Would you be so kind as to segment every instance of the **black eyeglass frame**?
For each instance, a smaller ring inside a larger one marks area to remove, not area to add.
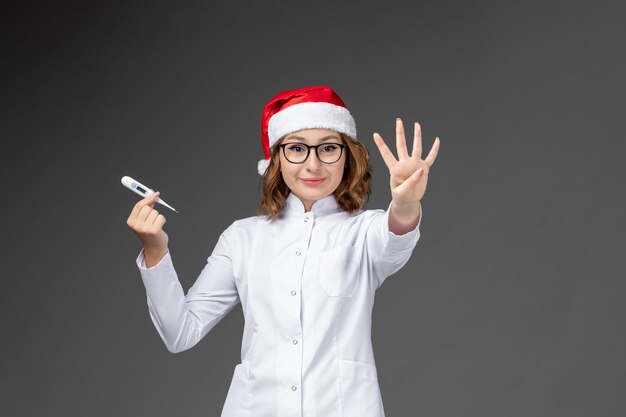
[[[315,148],[315,155],[319,161],[325,164],[333,164],[339,161],[343,153],[343,149],[347,147],[347,145],[342,143],[326,142],[316,145],[307,145],[303,143],[297,142],[292,142],[278,145],[282,149],[285,159],[289,162],[295,164],[300,164],[305,163],[310,155],[311,148]],[[319,156],[318,149],[321,146],[327,146],[330,145],[335,145],[340,148],[340,152],[338,157],[335,161],[331,162],[326,162],[322,160]],[[307,148],[307,154],[305,158],[300,162],[294,162],[289,159],[286,154],[285,147],[289,145],[298,145]]]

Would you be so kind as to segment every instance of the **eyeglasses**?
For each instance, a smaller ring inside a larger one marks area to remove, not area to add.
[[[288,161],[295,164],[300,164],[306,161],[312,148],[315,149],[315,153],[317,157],[322,163],[331,164],[336,162],[341,158],[343,149],[348,145],[336,143],[324,143],[317,145],[309,145],[294,142],[278,145],[282,148],[283,154]]]

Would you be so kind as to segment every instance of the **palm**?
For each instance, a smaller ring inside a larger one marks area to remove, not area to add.
[[[383,159],[389,170],[392,199],[398,205],[416,204],[421,200],[426,190],[429,169],[435,161],[439,149],[440,141],[437,137],[426,159],[421,159],[422,151],[421,126],[415,122],[414,144],[410,155],[408,151],[403,124],[401,120],[397,118],[396,127],[396,145],[398,158],[396,158],[379,134],[374,133],[374,139]],[[421,167],[422,171],[418,172]]]

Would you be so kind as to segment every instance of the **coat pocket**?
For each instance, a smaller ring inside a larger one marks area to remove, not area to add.
[[[343,414],[343,417],[384,417],[383,405],[377,378],[377,372],[375,366],[364,363],[340,359],[341,398]]]
[[[349,297],[353,296],[358,284],[359,264],[358,253],[355,247],[351,246],[341,246],[322,252],[319,263],[319,280],[320,284],[328,296],[339,297]]]
[[[249,364],[244,362],[236,365],[221,415],[226,417],[237,416],[249,416],[249,374],[248,370]]]

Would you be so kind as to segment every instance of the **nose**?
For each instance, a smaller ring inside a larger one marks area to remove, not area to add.
[[[319,170],[321,166],[321,161],[319,160],[315,151],[315,149],[311,149],[309,156],[305,162],[306,168],[307,170],[311,172],[315,172]]]

